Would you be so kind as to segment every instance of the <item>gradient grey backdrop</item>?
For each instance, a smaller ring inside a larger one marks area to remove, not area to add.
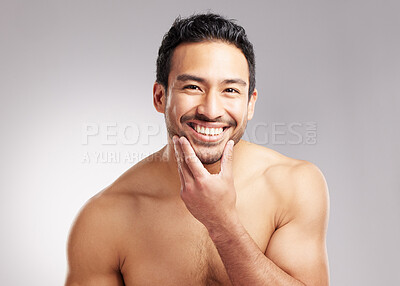
[[[101,131],[84,145],[82,126],[93,124],[102,128],[110,123],[120,126],[128,122],[143,126],[163,126],[163,117],[152,108],[152,86],[155,76],[155,61],[161,38],[177,15],[187,16],[195,12],[214,11],[235,19],[245,27],[255,47],[257,59],[257,86],[259,94],[255,117],[247,128],[254,130],[256,124],[264,123],[317,122],[317,144],[290,144],[284,135],[284,144],[264,144],[289,156],[314,162],[324,172],[330,189],[331,211],[328,235],[328,247],[332,285],[400,285],[399,256],[400,227],[399,136],[400,52],[400,5],[398,1],[239,1],[103,1],[60,1],[0,0],[0,51],[1,137],[0,160],[1,168],[0,193],[1,197],[0,280],[2,285],[63,285],[66,268],[66,242],[70,226],[79,209],[87,199],[109,184],[132,164],[126,163],[82,163],[82,154],[98,152],[129,152],[142,155],[157,150],[167,141],[161,132],[147,143],[145,134],[135,145],[122,144],[120,139],[115,145],[106,145]]]

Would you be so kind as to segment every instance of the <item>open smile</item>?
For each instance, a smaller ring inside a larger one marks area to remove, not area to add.
[[[226,130],[230,128],[231,127],[224,124],[223,124],[215,122],[202,122],[193,121],[185,123],[190,127],[191,132],[197,140],[211,142],[219,141],[223,136]]]

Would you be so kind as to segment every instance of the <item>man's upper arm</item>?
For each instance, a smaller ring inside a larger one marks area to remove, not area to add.
[[[294,190],[293,195],[292,202],[288,211],[290,218],[284,225],[279,227],[272,236],[265,254],[270,259],[283,270],[293,277],[307,285],[329,285],[329,270],[327,253],[326,248],[326,234],[328,222],[329,210],[329,200],[328,189],[324,177],[318,168],[311,163],[305,162],[293,168],[290,172],[290,184]]]
[[[116,231],[113,226],[112,216],[105,205],[97,199],[93,199],[82,209],[72,227],[68,243],[68,270],[66,286],[81,286],[123,285],[121,277],[119,273],[119,262],[118,251],[114,248],[115,242]]]

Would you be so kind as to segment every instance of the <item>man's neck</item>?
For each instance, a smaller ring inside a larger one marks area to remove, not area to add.
[[[212,164],[203,164],[203,166],[207,169],[210,174],[218,174],[220,172],[221,168],[221,160],[218,161]]]

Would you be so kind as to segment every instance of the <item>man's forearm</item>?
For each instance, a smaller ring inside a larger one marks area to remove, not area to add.
[[[234,286],[241,285],[252,285],[256,286],[275,285],[306,285],[287,274],[263,254],[240,222],[237,216],[235,216],[222,226],[208,228],[210,236],[214,243],[224,264],[229,277]]]

